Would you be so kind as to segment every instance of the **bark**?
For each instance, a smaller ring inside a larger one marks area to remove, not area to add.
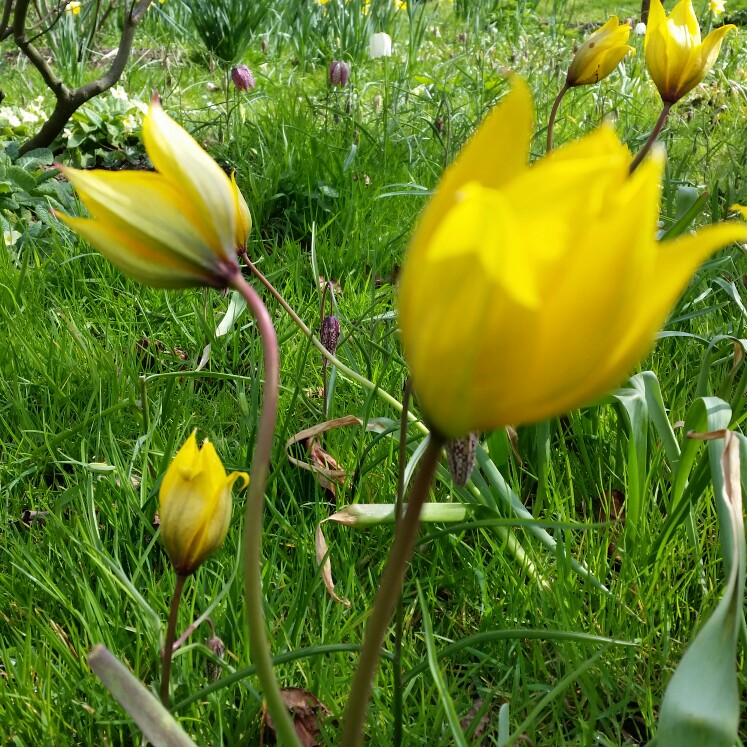
[[[15,44],[38,71],[47,87],[54,93],[56,102],[53,112],[38,132],[21,146],[19,153],[23,154],[37,148],[49,147],[55,139],[60,134],[75,111],[92,98],[110,88],[120,79],[130,55],[136,29],[153,0],[140,0],[131,10],[126,11],[124,24],[117,53],[107,71],[97,79],[75,89],[71,89],[61,81],[36,47],[26,36],[26,23],[28,14],[29,0],[16,0],[13,30]]]

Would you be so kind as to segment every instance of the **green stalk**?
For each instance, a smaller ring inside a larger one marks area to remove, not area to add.
[[[341,741],[342,747],[359,747],[363,741],[367,709],[382,647],[390,621],[402,589],[407,566],[414,550],[418,532],[421,509],[428,496],[444,442],[441,436],[432,431],[409,498],[407,510],[400,524],[392,546],[368,620],[360,655],[344,714]]]
[[[268,475],[276,421],[279,385],[279,353],[275,331],[268,311],[258,294],[237,271],[231,279],[231,286],[242,294],[255,318],[261,339],[264,361],[265,384],[252,464],[252,478],[249,485],[245,513],[243,546],[243,569],[247,618],[250,634],[250,649],[252,658],[268,709],[276,728],[278,744],[301,747],[298,737],[280,692],[273,668],[264,615],[261,575],[261,549],[264,491]]]

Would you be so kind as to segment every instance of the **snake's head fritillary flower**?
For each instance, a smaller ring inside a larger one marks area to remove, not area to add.
[[[245,487],[250,479],[245,472],[233,472],[228,476],[213,445],[207,440],[199,448],[194,431],[177,453],[166,472],[162,481],[159,493],[159,509],[161,536],[170,560],[177,574],[186,576],[194,572],[207,557],[222,545],[230,523],[232,508],[231,488],[238,479],[242,479]]]
[[[252,224],[248,206],[236,184],[190,135],[164,112],[155,96],[144,119],[142,130],[145,149],[156,171],[86,171],[60,166],[93,218],[80,218],[56,214],[70,227],[86,239],[102,254],[128,275],[147,285],[164,288],[180,288],[203,285],[224,288],[239,270],[235,254],[237,248],[243,248]]]
[[[675,103],[701,82],[712,68],[718,56],[725,35],[731,30],[736,30],[736,26],[728,24],[715,29],[701,43],[701,33],[691,0],[679,0],[668,18],[660,0],[651,0],[650,10],[644,47],[647,67],[663,101],[669,104]]]
[[[242,64],[231,69],[231,78],[237,90],[242,91],[246,91],[255,88],[255,79],[252,72],[248,66]]]
[[[369,52],[372,59],[391,56],[392,52],[392,40],[388,33],[382,32],[371,34],[370,41]]]
[[[343,61],[335,60],[330,64],[329,73],[329,80],[331,85],[337,87],[345,87],[348,82],[350,74],[350,67]]]
[[[589,36],[576,53],[567,74],[567,86],[576,86],[596,83],[611,74],[623,59],[631,52],[635,55],[635,49],[627,44],[631,28],[628,23],[619,23],[617,16],[612,16],[602,27]]]
[[[711,252],[735,240],[747,241],[747,224],[721,223],[672,241],[656,242],[663,154],[658,150],[630,175],[631,155],[608,124],[528,166],[533,115],[531,95],[525,83],[515,78],[510,94],[486,119],[445,175],[422,215],[403,265],[399,296],[399,319],[404,350],[424,417],[446,438],[453,439],[474,432],[542,420],[591,402],[621,382],[653,344],[654,336],[697,267]]]

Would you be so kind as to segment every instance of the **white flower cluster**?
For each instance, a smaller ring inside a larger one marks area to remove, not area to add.
[[[43,96],[38,96],[25,107],[13,106],[4,106],[0,107],[0,130],[4,127],[16,128],[26,125],[31,125],[46,121],[48,116],[43,109],[44,100]]]

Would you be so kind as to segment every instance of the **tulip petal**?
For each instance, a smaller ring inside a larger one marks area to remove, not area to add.
[[[234,192],[236,214],[239,218],[236,222],[236,232],[235,243],[237,249],[245,249],[252,227],[252,219],[250,210],[247,203],[236,182],[234,172],[231,176],[232,187]]]
[[[466,183],[475,181],[487,187],[498,188],[509,181],[526,168],[532,131],[533,109],[531,94],[525,82],[516,76],[511,81],[511,90],[505,98],[487,117],[453,163],[444,173],[437,193],[431,198],[422,215],[411,246],[410,252],[417,256],[426,250],[432,234],[442,217],[455,203],[458,190]]]
[[[189,134],[166,114],[155,99],[151,104],[142,126],[143,139],[148,155],[157,171],[186,196],[191,204],[188,209],[199,215],[211,236],[210,245],[220,249],[225,259],[233,259],[236,224],[235,203],[229,178],[216,163]]]
[[[669,17],[669,21],[677,27],[681,27],[683,35],[686,34],[693,44],[698,46],[701,42],[701,37],[699,24],[692,4],[692,0],[680,0],[673,9]]]
[[[181,288],[197,286],[212,286],[216,284],[215,275],[188,261],[182,261],[172,253],[162,253],[149,244],[140,242],[128,232],[124,232],[110,225],[97,220],[70,217],[56,212],[58,218],[88,241],[103,255],[123,272],[138,281],[156,288]]]
[[[86,206],[96,219],[123,233],[129,233],[138,241],[153,247],[155,251],[165,254],[173,253],[182,257],[188,262],[213,272],[223,260],[216,247],[211,247],[200,216],[191,211],[181,192],[158,174],[151,172],[124,171],[114,172],[101,170],[87,171],[63,168],[63,173],[75,188]]]

